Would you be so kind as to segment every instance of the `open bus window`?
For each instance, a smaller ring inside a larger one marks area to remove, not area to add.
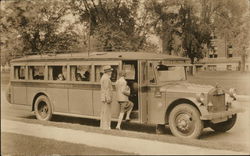
[[[14,66],[14,79],[19,80],[24,80],[25,78],[25,66]]]
[[[153,65],[152,63],[149,63],[148,76],[149,83],[152,84],[156,83],[155,72],[154,74]]]
[[[29,80],[44,80],[44,76],[45,66],[29,66],[28,69],[28,76]]]
[[[126,73],[126,79],[131,80],[135,80],[135,68],[134,64],[123,64],[123,69]]]
[[[103,67],[105,65],[95,65],[95,82],[100,82],[100,80],[103,74],[104,74]],[[118,69],[118,65],[111,65],[111,66],[113,69],[110,80],[113,82],[115,82],[117,79]]]
[[[70,80],[73,81],[90,81],[91,79],[91,65],[76,65],[74,66],[70,66]]]
[[[67,74],[67,66],[49,66],[48,69],[48,74],[49,72],[48,76],[49,80],[57,80],[62,81],[66,80],[67,76],[66,78]]]

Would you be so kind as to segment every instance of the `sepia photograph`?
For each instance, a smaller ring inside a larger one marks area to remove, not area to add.
[[[15,156],[24,155],[34,156],[63,155],[250,155],[250,0],[0,0],[1,98],[1,155]]]

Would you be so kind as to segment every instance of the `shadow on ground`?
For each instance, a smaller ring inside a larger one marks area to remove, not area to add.
[[[56,124],[62,123],[67,124],[76,124],[81,126],[99,127],[100,121],[95,119],[91,119],[75,117],[71,117],[59,115],[53,115],[53,116],[50,122],[52,122]],[[146,133],[152,134],[156,134],[156,130],[155,132],[156,126],[154,125],[147,125],[136,123],[126,122],[124,121],[121,126],[122,130],[132,131]],[[215,132],[209,128],[205,128],[200,137],[200,139],[204,139],[207,138],[221,134],[222,133],[216,132]],[[165,135],[172,135],[171,131],[169,127],[170,126],[166,126],[162,134]],[[37,120],[34,114],[29,116],[24,116],[21,118],[29,119],[34,121]],[[112,129],[115,129],[117,122],[112,121],[111,126]],[[44,121],[40,121],[38,122],[42,122]]]

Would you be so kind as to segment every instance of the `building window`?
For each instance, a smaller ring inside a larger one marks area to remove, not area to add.
[[[216,71],[216,65],[209,65],[207,66],[209,71]]]
[[[25,78],[25,73],[26,69],[25,71],[25,66],[14,66],[14,79],[19,80],[24,80]]]
[[[229,45],[228,48],[228,56],[229,58],[233,57],[232,45]]]
[[[28,69],[28,76],[29,80],[44,80],[44,76],[45,66],[29,66]]]
[[[70,66],[70,80],[73,81],[90,81],[91,79],[91,65],[76,65],[74,66]]]
[[[67,66],[49,66],[48,69],[48,74],[49,80],[58,80],[63,81],[67,79]]]
[[[227,65],[227,70],[231,71],[232,69],[232,65]]]

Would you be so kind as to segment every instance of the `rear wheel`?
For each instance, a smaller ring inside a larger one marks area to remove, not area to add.
[[[42,120],[47,121],[51,119],[52,115],[52,110],[50,102],[47,96],[42,95],[40,96],[36,99],[35,106],[35,113],[36,117],[38,120]]]
[[[237,114],[235,114],[231,117],[233,118],[231,118],[226,121],[220,123],[212,124],[210,126],[214,131],[219,132],[225,132],[229,130],[235,125],[237,117]]]
[[[169,119],[169,124],[172,134],[178,137],[189,138],[198,138],[200,135],[203,129],[204,125],[202,120],[200,120],[200,112],[193,106],[189,104],[181,104],[177,106],[170,112]]]

